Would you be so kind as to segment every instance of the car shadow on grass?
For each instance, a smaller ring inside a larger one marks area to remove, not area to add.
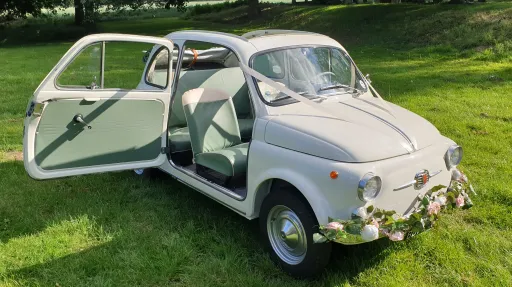
[[[189,285],[226,285],[217,282],[251,285],[265,285],[302,286],[310,284],[305,281],[297,281],[284,274],[274,266],[260,244],[257,220],[249,221],[214,201],[166,176],[149,181],[133,176],[131,172],[110,173],[46,181],[34,181],[27,176],[21,162],[0,162],[0,224],[0,249],[8,256],[0,259],[0,266],[7,266],[5,274],[0,273],[0,280],[13,280],[20,284],[75,286],[80,285],[99,286],[180,284]],[[388,241],[381,240],[369,244],[354,246],[334,245],[331,263],[325,271],[315,282],[321,286],[331,282],[350,282],[366,269],[370,268],[385,258]]]

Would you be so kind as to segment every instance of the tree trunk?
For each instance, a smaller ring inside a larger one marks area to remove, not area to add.
[[[295,4],[296,4],[296,0],[292,0],[292,5]]]
[[[84,5],[85,17],[85,21],[89,23],[94,23],[95,21],[95,14],[94,16],[95,10],[94,1],[92,0],[87,0]]]
[[[259,0],[248,0],[248,15],[250,19],[254,19],[258,17],[260,13]]]
[[[84,8],[82,3],[81,0],[74,0],[75,16],[75,25],[82,25],[84,21]]]

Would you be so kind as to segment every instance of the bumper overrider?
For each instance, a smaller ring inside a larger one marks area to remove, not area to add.
[[[452,171],[452,178],[449,187],[439,185],[432,188],[419,200],[419,205],[414,212],[404,215],[396,213],[398,212],[379,209],[372,206],[358,208],[353,214],[351,220],[341,220],[329,218],[329,224],[320,226],[319,233],[315,233],[313,237],[315,243],[319,243],[330,241],[348,245],[362,243],[372,241],[383,237],[387,237],[393,241],[400,241],[406,238],[411,237],[434,226],[441,216],[441,212],[456,209],[469,209],[473,204],[468,193],[476,194],[473,189],[466,176],[460,171],[456,169]]]

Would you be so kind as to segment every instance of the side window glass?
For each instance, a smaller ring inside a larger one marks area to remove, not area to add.
[[[58,77],[56,82],[58,86],[68,88],[95,89],[147,90],[156,88],[163,90],[169,85],[168,81],[171,70],[169,66],[171,51],[165,47],[150,43],[138,42],[114,41],[110,42],[98,42],[87,47],[81,51]],[[147,58],[151,55],[151,59]]]
[[[254,58],[253,67],[254,69],[262,74],[267,77],[275,79],[283,79],[285,75],[284,62],[284,52],[280,51],[275,51],[277,52],[260,55]]]
[[[160,88],[165,88],[168,83],[169,61],[169,52],[167,48],[159,47],[154,54],[152,58],[149,62],[146,73],[145,80],[148,85],[154,86]],[[173,53],[177,52],[177,48]]]
[[[142,73],[146,64],[143,61],[145,50],[152,50],[152,44],[132,42],[106,42],[105,44],[104,83],[104,88],[107,89],[136,89],[141,79]]]
[[[56,82],[58,86],[69,88],[95,88],[100,86],[101,71],[102,43],[95,43],[83,49],[58,77]]]
[[[337,75],[339,80],[341,80],[340,84],[350,85],[352,78],[352,64],[347,58],[342,55],[340,51],[336,49],[332,49],[331,51],[332,55],[331,62],[332,60],[332,71]]]

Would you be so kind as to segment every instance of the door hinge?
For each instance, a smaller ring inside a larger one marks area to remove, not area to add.
[[[161,150],[161,154],[169,154],[171,151],[170,147],[162,147]]]

